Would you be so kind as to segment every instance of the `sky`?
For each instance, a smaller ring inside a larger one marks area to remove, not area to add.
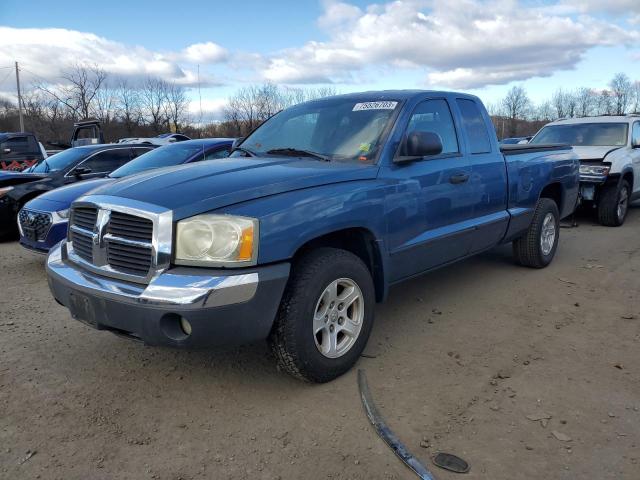
[[[512,85],[522,85],[536,103],[547,99],[559,87],[569,89],[581,87],[604,88],[616,72],[624,72],[633,80],[640,80],[640,0],[404,0],[390,1],[288,0],[192,1],[187,2],[114,0],[99,2],[0,0],[0,95],[15,97],[15,76],[10,67],[18,60],[24,89],[36,82],[61,83],[61,73],[75,64],[97,64],[107,72],[112,82],[122,77],[134,84],[152,75],[187,87],[192,115],[200,111],[199,91],[205,119],[219,119],[227,98],[243,86],[268,82],[295,87],[332,86],[341,93],[383,89],[441,89],[471,92],[490,104],[499,101]]]

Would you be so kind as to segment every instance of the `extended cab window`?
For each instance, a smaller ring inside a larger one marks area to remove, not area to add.
[[[435,133],[440,137],[443,147],[442,154],[459,152],[459,148],[455,128],[450,110],[446,101],[442,99],[429,100],[424,101],[417,106],[413,112],[408,124],[407,133],[418,131]]]
[[[107,150],[98,153],[86,161],[82,163],[82,167],[89,168],[92,173],[108,173],[118,168],[131,160],[129,148],[123,148],[121,149]]]
[[[485,122],[481,112],[476,102],[466,99],[458,99],[456,100],[462,116],[462,125],[469,141],[469,150],[471,154],[486,153],[491,152],[491,146]]]

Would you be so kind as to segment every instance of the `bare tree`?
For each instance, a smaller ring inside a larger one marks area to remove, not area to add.
[[[586,117],[592,115],[595,105],[595,93],[591,88],[582,87],[577,90],[574,96],[576,100],[576,116],[581,117]]]
[[[126,80],[121,80],[118,84],[115,90],[116,109],[118,117],[124,125],[127,136],[133,135],[134,129],[142,123],[142,115],[140,97],[139,91],[131,87]]]
[[[174,83],[167,85],[165,105],[166,116],[170,125],[170,129],[179,133],[181,124],[185,120],[188,109],[188,100],[186,96],[185,89],[181,86]]]
[[[508,92],[506,96],[502,101],[503,108],[508,119],[508,127],[509,135],[513,137],[516,133],[517,127],[517,120],[525,119],[531,108],[531,103],[525,89],[520,86],[513,86]]]
[[[617,73],[609,84],[611,91],[612,100],[615,114],[618,115],[624,115],[629,107],[633,92],[633,86],[628,76],[623,73]]]
[[[601,91],[597,98],[597,111],[599,115],[612,115],[615,110],[611,92],[606,89]]]
[[[164,80],[153,78],[148,78],[145,82],[141,90],[140,98],[143,113],[151,127],[153,131],[157,134],[161,133],[163,127],[168,123],[166,119],[166,104],[168,85]]]

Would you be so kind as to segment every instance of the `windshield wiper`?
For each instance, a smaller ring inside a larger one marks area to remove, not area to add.
[[[292,148],[277,148],[266,151],[267,154],[281,154],[295,156],[302,156],[313,157],[325,161],[330,161],[330,157],[319,153],[307,150]]]

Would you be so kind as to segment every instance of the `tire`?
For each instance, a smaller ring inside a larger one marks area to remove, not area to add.
[[[527,231],[524,235],[513,242],[513,251],[516,261],[521,265],[533,268],[543,268],[550,264],[553,259],[557,248],[559,237],[559,215],[558,208],[555,202],[548,198],[540,198],[537,204],[532,221]],[[553,228],[553,238],[548,237],[551,233],[550,228]],[[543,245],[543,234],[546,237]]]
[[[347,251],[331,248],[321,248],[305,255],[295,264],[281,303],[268,341],[278,364],[279,369],[301,380],[317,383],[328,382],[345,373],[355,364],[367,343],[374,322],[375,292],[372,278],[368,268],[360,258]],[[339,300],[350,292],[358,298],[347,308]],[[347,327],[358,330],[357,334],[345,335]],[[331,284],[336,286],[337,297],[332,296]],[[359,327],[348,319],[360,318]],[[330,331],[335,333],[335,342],[331,344],[330,339],[334,338]],[[337,298],[334,304],[329,302],[330,298]],[[320,327],[316,335],[313,331]],[[342,304],[342,311],[338,310]]]
[[[622,225],[626,218],[628,210],[631,189],[628,181],[623,179],[616,185],[611,185],[602,190],[598,204],[597,213],[599,223],[605,226],[617,227]]]

